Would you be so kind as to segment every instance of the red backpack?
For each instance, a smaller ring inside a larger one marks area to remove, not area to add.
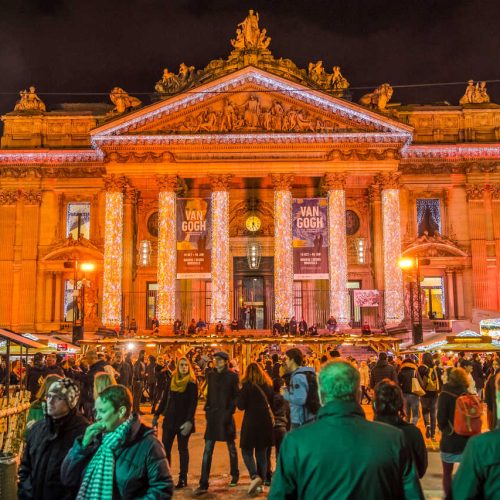
[[[460,396],[447,391],[443,391],[455,398],[456,400],[454,415],[454,419],[452,428],[454,433],[461,436],[473,436],[481,433],[482,421],[482,404],[480,399],[476,395],[468,394],[464,394]]]

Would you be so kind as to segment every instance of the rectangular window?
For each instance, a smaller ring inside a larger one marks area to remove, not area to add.
[[[419,237],[423,236],[426,231],[429,236],[433,236],[436,232],[441,233],[441,214],[440,199],[416,199],[417,221],[417,233]]]
[[[74,239],[78,239],[78,233],[86,239],[90,239],[90,203],[82,202],[76,202],[72,203],[68,203],[67,207],[66,230],[66,235],[68,238],[71,234]]]

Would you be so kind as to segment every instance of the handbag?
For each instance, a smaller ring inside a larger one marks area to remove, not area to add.
[[[414,372],[414,376],[412,379],[412,385],[411,390],[412,388],[412,394],[416,395],[420,397],[426,394],[425,390],[422,388],[416,376],[416,372]]]

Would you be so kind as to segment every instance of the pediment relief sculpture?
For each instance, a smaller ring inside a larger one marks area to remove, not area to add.
[[[452,238],[442,235],[437,230],[433,235],[429,235],[428,231],[424,231],[423,235],[415,239],[408,244],[404,250],[403,255],[410,255],[422,257],[439,257],[452,256],[467,257],[468,255],[466,251]]]
[[[160,130],[154,130],[153,133],[196,133],[261,132],[299,133],[312,132],[349,132],[361,129],[358,124],[356,129],[352,129],[349,125],[296,105],[290,104],[270,96],[259,96],[253,93],[243,93],[233,97],[227,97],[222,100],[215,102],[210,106],[164,125]]]

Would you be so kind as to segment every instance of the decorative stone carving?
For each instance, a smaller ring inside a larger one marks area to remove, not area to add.
[[[40,112],[46,112],[46,106],[36,93],[36,90],[34,86],[30,86],[29,90],[22,90],[20,93],[20,100],[16,104],[13,111]]]
[[[368,195],[370,202],[370,203],[379,202],[381,201],[381,192],[380,185],[378,184],[374,184],[369,186],[368,191]]]
[[[332,91],[337,95],[341,96],[349,86],[349,82],[341,74],[340,66],[333,66],[331,75],[326,72],[323,66],[323,61],[320,60],[315,63],[309,63],[308,70],[308,75],[311,80],[323,89]]]
[[[266,29],[260,30],[259,27],[259,14],[250,9],[248,16],[243,21],[239,23],[236,32],[237,34],[236,39],[232,39],[231,42],[232,46],[237,50],[266,50],[270,44],[271,38],[266,36]]]
[[[483,196],[485,188],[486,187],[482,185],[472,184],[467,184],[466,187],[467,200],[470,201],[479,201],[483,200]]]
[[[490,98],[487,92],[486,81],[478,82],[474,85],[474,81],[469,79],[464,95],[460,98],[459,103],[460,105],[469,104],[477,104],[488,103],[490,102]]]
[[[42,191],[36,190],[29,190],[25,191],[22,191],[22,198],[25,204],[30,205],[38,205],[41,203],[42,197]]]
[[[121,114],[134,108],[138,107],[143,103],[137,98],[131,96],[120,87],[114,87],[110,93],[110,99],[116,107],[107,115],[112,115]]]
[[[20,195],[20,191],[16,190],[2,190],[4,191],[0,191],[0,205],[14,205],[16,204],[18,200]]]
[[[214,175],[209,176],[211,184],[212,190],[215,191],[227,191],[229,188],[229,183],[232,176],[233,175],[227,174],[216,175],[218,174]]]
[[[386,173],[378,173],[375,177],[375,183],[380,185],[382,189],[400,189],[400,182],[401,172],[388,172]]]
[[[179,179],[177,175],[158,175],[156,178],[158,186],[159,191],[163,191],[176,192],[179,188]]]
[[[198,79],[197,77],[199,73],[195,73],[195,66],[188,66],[184,63],[180,63],[179,70],[177,75],[165,68],[161,79],[155,84],[155,91],[161,94],[174,94],[187,89],[194,85]]]
[[[284,191],[291,190],[294,177],[292,174],[284,173],[279,174],[271,174],[271,178],[274,190],[279,191]]]
[[[347,178],[347,174],[343,173],[326,173],[322,180],[321,186],[325,191],[334,190],[341,190],[345,189],[346,182]]]
[[[496,201],[500,201],[500,184],[493,184],[491,187],[491,194],[492,200]]]
[[[132,151],[128,151],[120,152],[114,151],[105,157],[104,162],[107,163],[111,162],[122,163],[155,163],[170,162],[174,161],[174,157],[172,153],[168,152],[159,152],[159,153],[151,151],[140,152]]]
[[[117,176],[114,174],[110,174],[102,177],[106,191],[117,192],[121,192],[123,193],[129,184],[127,177],[123,176]]]
[[[272,237],[274,234],[274,211],[273,204],[260,200],[248,200],[244,201],[240,201],[230,207],[230,218],[229,222],[230,232],[230,237],[253,236],[255,235]],[[258,231],[249,231],[246,227],[245,222],[250,214],[256,214],[261,220],[262,224]]]
[[[393,93],[393,89],[389,83],[384,83],[375,89],[373,92],[363,95],[359,101],[359,103],[370,108],[378,110],[382,112],[386,112],[388,103],[392,97]]]
[[[468,255],[465,249],[459,246],[457,242],[449,237],[443,236],[437,231],[435,231],[434,235],[429,235],[427,231],[424,231],[424,234],[420,237],[416,238],[405,246],[403,254],[430,257],[457,256],[464,257]]]

